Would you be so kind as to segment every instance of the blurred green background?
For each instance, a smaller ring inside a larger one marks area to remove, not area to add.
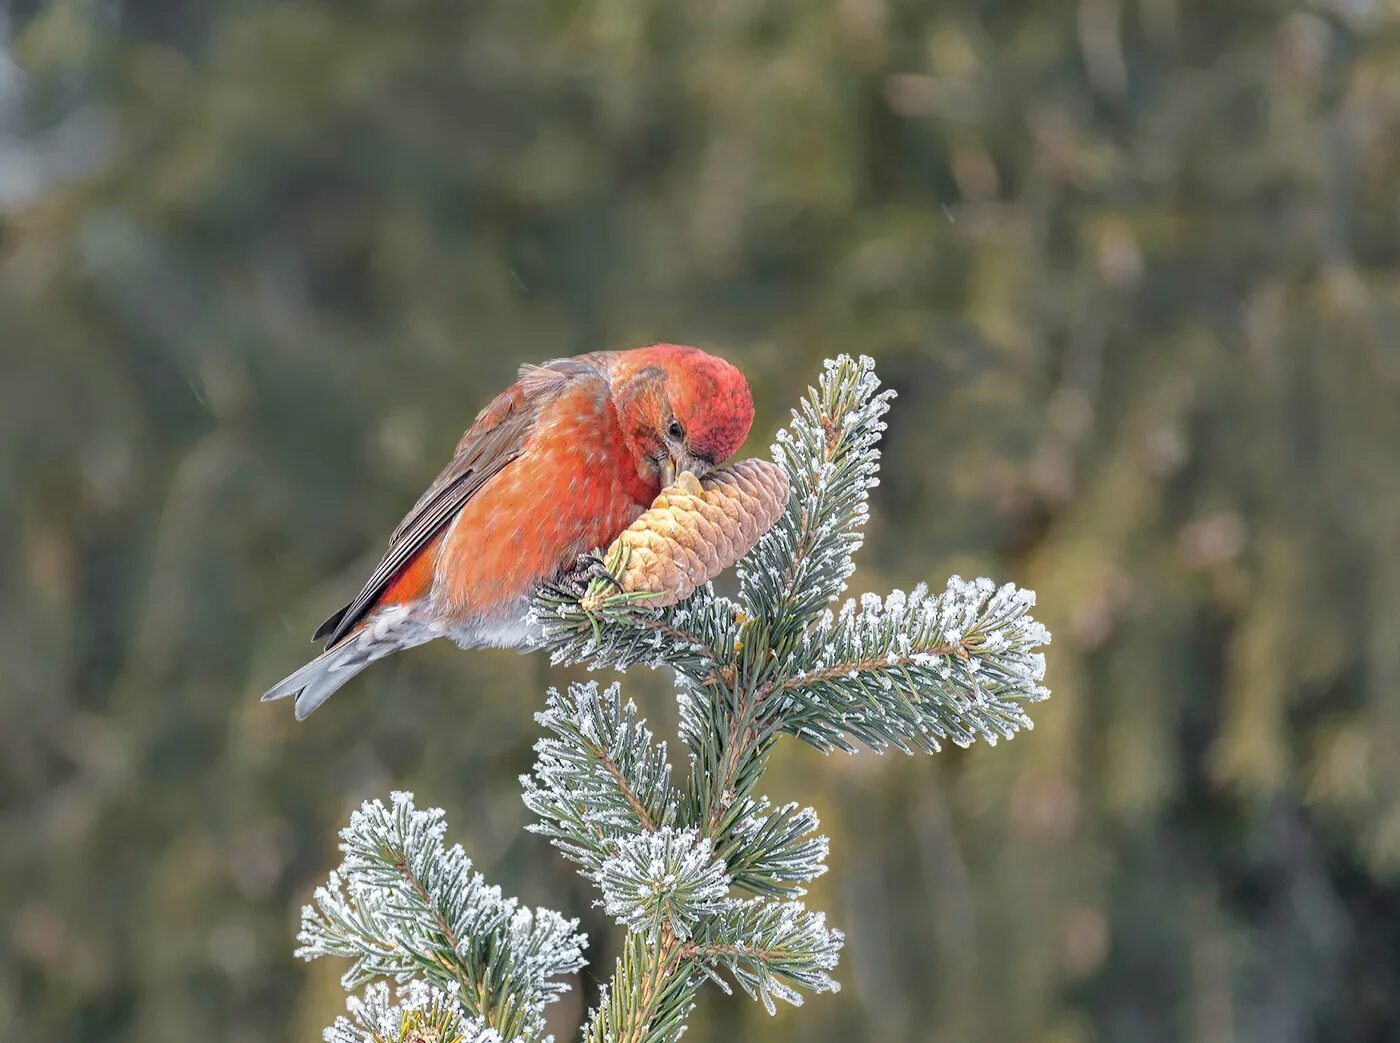
[[[568,678],[540,658],[430,646],[376,666],[304,725],[256,695],[310,654],[309,631],[356,589],[389,533],[477,410],[525,361],[673,339],[727,354],[752,377],[759,417],[747,451],[760,453],[826,355],[866,352],[898,392],[857,591],[979,573],[1032,585],[1056,638],[1036,730],[1007,746],[918,759],[824,756],[788,741],[763,788],[816,805],[832,838],[831,870],[811,897],[848,935],[839,993],[770,1019],[754,1002],[705,992],[691,1040],[1280,1041],[1400,1039],[1400,5],[1394,0],[763,0],[697,2],[365,0],[28,0],[0,12],[0,1038],[60,1041],[312,1040],[343,1003],[332,960],[308,967],[290,957],[297,908],[335,860],[334,833],[354,803],[400,786],[447,808],[453,832],[495,883],[583,918],[602,975],[618,940],[582,883],[525,824],[515,776],[528,765],[543,688]],[[637,675],[625,684],[667,732],[675,711],[664,675]],[[552,1024],[567,1039],[600,982],[586,973]]]

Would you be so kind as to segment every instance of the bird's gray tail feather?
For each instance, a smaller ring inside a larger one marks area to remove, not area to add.
[[[329,649],[270,688],[262,697],[263,702],[295,696],[294,713],[298,721],[306,717],[353,677],[375,660],[396,649],[392,647],[377,648],[355,637]]]

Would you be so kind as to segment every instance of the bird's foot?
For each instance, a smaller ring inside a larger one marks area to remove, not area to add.
[[[619,559],[620,555],[615,554],[609,561],[596,554],[585,555],[591,579],[597,581],[605,587],[610,587],[618,593],[623,593],[624,589],[617,574],[621,572],[623,562]]]
[[[572,567],[568,568],[560,580],[560,584],[579,596],[589,592],[597,592],[610,589],[617,592],[622,592],[622,586],[616,575],[609,568],[609,564],[597,551],[580,555]]]

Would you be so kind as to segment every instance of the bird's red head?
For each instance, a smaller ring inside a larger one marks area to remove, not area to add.
[[[692,347],[660,344],[617,354],[613,365],[614,391],[625,432],[641,472],[651,472],[663,486],[680,471],[689,469],[698,474],[733,457],[747,436],[755,413],[749,385],[742,373],[729,362]]]

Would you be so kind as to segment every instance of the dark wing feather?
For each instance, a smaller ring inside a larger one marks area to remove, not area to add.
[[[391,535],[386,553],[358,595],[352,602],[326,620],[317,630],[312,640],[325,640],[328,647],[335,645],[366,615],[394,578],[457,514],[466,502],[492,477],[520,455],[541,409],[577,380],[590,377],[605,383],[607,378],[591,365],[567,358],[522,371],[523,379],[493,400],[464,435],[450,464],[442,471]]]

